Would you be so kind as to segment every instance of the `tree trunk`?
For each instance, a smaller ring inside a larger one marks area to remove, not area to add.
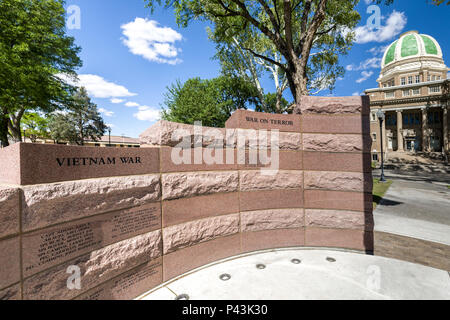
[[[284,110],[282,110],[282,92],[280,88],[279,88],[276,93],[276,107],[277,113],[283,113]]]
[[[17,126],[14,124],[12,122],[9,118],[7,123],[8,125],[8,127],[14,139],[15,140],[19,142],[23,141],[22,140],[22,133],[20,129],[20,121],[19,123],[19,127],[17,130]]]
[[[9,146],[8,135],[8,125],[9,119],[4,113],[0,113],[0,141],[2,146],[4,147]]]
[[[16,114],[11,113],[11,118],[8,122],[8,126],[14,139],[19,142],[23,141],[22,140],[22,135],[20,123],[25,111],[25,109],[23,108]]]

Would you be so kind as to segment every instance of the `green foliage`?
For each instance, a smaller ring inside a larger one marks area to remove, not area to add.
[[[48,127],[49,119],[41,116],[38,112],[26,112],[22,118],[21,125],[24,136],[30,138],[31,141],[35,143],[38,138],[45,139],[50,138],[49,130]]]
[[[393,182],[392,180],[388,180],[385,182],[380,182],[378,178],[374,178],[376,179],[373,179],[373,192],[372,190],[373,198],[373,209],[377,208],[376,207],[380,202],[383,198],[389,188],[392,184]]]
[[[213,29],[210,33],[211,37],[218,45],[218,51],[221,59],[229,62],[225,69],[237,67],[236,58],[240,57],[233,52],[227,52],[234,40],[242,45],[243,50],[271,65],[276,65],[281,69],[280,76],[286,76],[291,92],[296,102],[303,96],[325,89],[333,89],[337,78],[343,75],[344,69],[338,65],[338,59],[340,55],[347,54],[353,42],[354,34],[351,30],[355,28],[361,17],[355,8],[359,0],[260,0],[256,1],[248,0],[147,0],[147,6],[153,10],[157,4],[174,8],[177,23],[181,26],[187,26],[191,20],[196,19],[212,22]]]
[[[0,124],[0,139],[5,145],[7,142],[4,123],[6,123],[12,135],[17,139],[21,138],[20,121],[27,110],[38,110],[44,113],[53,111],[69,101],[73,88],[56,76],[61,73],[75,75],[74,70],[82,64],[78,56],[80,49],[74,43],[74,38],[66,36],[64,0],[0,0],[0,111]]]
[[[183,84],[179,81],[167,88],[164,105],[162,113],[162,119],[175,122],[190,124],[194,124],[195,121],[202,121],[202,125],[213,127],[223,127],[226,121],[234,110],[242,108],[246,109],[249,104],[255,104],[257,92],[253,86],[240,78],[235,78],[222,76],[209,80],[203,80],[199,78],[193,78],[188,80]]]
[[[277,98],[277,94],[275,93],[267,93],[269,94],[265,94],[264,99],[266,103],[264,104],[266,105],[258,105],[255,109],[255,111],[259,112],[276,113],[286,113],[284,112],[290,113],[292,110],[289,109],[290,104],[287,100],[282,97]],[[281,104],[277,107],[277,102]]]
[[[57,113],[51,116],[49,124],[50,136],[56,141],[67,141],[73,144],[84,145],[85,139],[90,139],[93,141],[97,141],[105,134],[107,127],[97,109],[97,105],[91,102],[85,89],[81,88],[74,95],[67,112]]]

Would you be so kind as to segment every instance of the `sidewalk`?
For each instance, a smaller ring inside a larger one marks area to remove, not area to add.
[[[158,288],[137,298],[144,300],[174,300],[178,295],[188,296],[190,300],[203,300],[284,299],[294,300],[305,299],[397,299],[450,299],[450,277],[448,272],[398,260],[344,251],[297,248],[261,252],[228,259],[198,269],[174,281],[164,284]],[[232,277],[225,281],[219,279],[224,273]],[[258,263],[266,267],[262,269],[257,268]]]
[[[443,174],[434,176],[433,175],[413,173],[415,175],[401,174],[395,174],[391,172],[386,172],[386,179],[392,179],[393,183],[374,212],[375,227],[375,231],[386,232],[439,243],[450,245],[450,191],[447,187],[450,183],[448,175]],[[373,174],[376,178],[377,173]]]

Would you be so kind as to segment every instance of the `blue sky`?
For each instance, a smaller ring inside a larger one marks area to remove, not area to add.
[[[207,38],[206,23],[195,21],[186,28],[179,28],[176,24],[172,9],[157,8],[153,15],[144,6],[144,0],[111,1],[103,0],[67,0],[67,7],[75,5],[80,9],[80,29],[68,29],[68,33],[76,39],[76,44],[82,47],[81,57],[83,61],[83,67],[78,70],[80,83],[86,87],[91,97],[101,110],[106,123],[111,125],[113,135],[122,135],[136,137],[156,121],[167,87],[177,80],[185,81],[191,77],[211,78],[216,77],[221,70],[217,61],[211,59],[215,53],[215,47]],[[444,60],[449,65],[450,44],[448,30],[450,30],[450,7],[444,6],[436,7],[423,0],[395,0],[395,4],[387,7],[380,4],[382,19],[380,29],[370,30],[364,27],[371,14],[366,13],[369,0],[361,0],[357,8],[361,15],[360,27],[357,31],[358,39],[348,56],[342,56],[339,63],[347,69],[344,79],[338,80],[334,92],[322,91],[319,95],[329,95],[344,96],[361,94],[365,89],[375,87],[380,68],[379,64],[384,48],[397,38],[403,32],[414,30],[433,36],[440,44],[444,54]],[[266,92],[273,92],[272,80],[267,79],[262,83]],[[286,95],[287,100],[292,100],[288,89]],[[73,12],[69,10],[69,16],[73,16]]]

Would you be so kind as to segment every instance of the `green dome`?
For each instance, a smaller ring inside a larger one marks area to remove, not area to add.
[[[428,35],[421,35],[416,31],[410,31],[401,35],[399,39],[394,42],[387,48],[382,61],[382,68],[392,63],[415,57],[432,56],[442,59],[442,51],[437,41],[432,37]]]

